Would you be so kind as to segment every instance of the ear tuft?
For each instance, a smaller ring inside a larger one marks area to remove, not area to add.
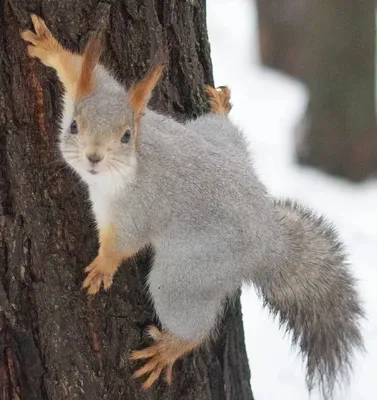
[[[93,91],[95,82],[94,81],[94,70],[99,61],[103,51],[103,34],[102,30],[97,30],[89,39],[84,52],[82,60],[81,73],[80,77],[78,81],[76,96],[77,99],[81,99],[89,94]]]
[[[134,114],[136,120],[140,118],[150,99],[153,90],[159,81],[163,72],[164,68],[164,63],[158,63],[151,68],[143,79],[132,86],[131,87],[128,92],[128,100]]]

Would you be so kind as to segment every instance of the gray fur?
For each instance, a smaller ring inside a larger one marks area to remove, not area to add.
[[[340,376],[348,378],[355,349],[363,349],[363,342],[358,321],[364,314],[356,287],[356,282],[347,265],[345,253],[334,229],[323,217],[316,216],[311,210],[304,208],[289,200],[275,200],[276,213],[281,225],[282,233],[288,238],[287,244],[291,250],[289,256],[283,265],[277,266],[274,270],[270,268],[255,270],[251,280],[271,313],[279,318],[281,326],[293,335],[293,343],[298,345],[302,353],[306,358],[308,388],[312,389],[315,383],[319,384],[325,399],[331,398],[335,383]]]
[[[225,300],[237,291],[244,282],[253,283],[265,304],[293,336],[293,340],[307,358],[307,381],[310,389],[315,382],[321,384],[325,398],[330,398],[336,377],[348,369],[354,348],[363,347],[357,319],[363,314],[352,276],[345,262],[344,253],[333,229],[323,219],[288,201],[277,201],[269,197],[265,188],[256,176],[249,158],[243,134],[226,118],[220,115],[205,116],[185,125],[148,110],[142,120],[141,135],[141,151],[137,154],[132,140],[128,145],[113,143],[111,149],[107,148],[108,137],[120,123],[126,125],[132,123],[132,115],[127,105],[123,88],[115,91],[112,78],[102,72],[100,86],[95,95],[76,106],[76,112],[86,116],[88,126],[82,139],[72,138],[67,130],[61,133],[61,149],[67,161],[89,185],[89,190],[96,216],[102,213],[118,228],[118,249],[139,248],[149,243],[154,246],[156,255],[148,280],[150,293],[158,316],[165,329],[187,340],[206,339],[215,328]],[[92,178],[85,171],[85,163],[82,159],[87,147],[107,149],[109,160],[101,172]],[[99,210],[101,202],[109,206]]]

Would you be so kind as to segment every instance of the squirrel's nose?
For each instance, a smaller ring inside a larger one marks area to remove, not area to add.
[[[94,154],[88,154],[86,155],[88,160],[92,163],[95,164],[100,162],[103,158],[104,157],[96,153],[92,153]]]

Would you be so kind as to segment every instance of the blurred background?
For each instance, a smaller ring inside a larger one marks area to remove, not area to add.
[[[261,179],[273,195],[293,198],[321,213],[334,222],[341,238],[347,246],[351,266],[358,279],[368,318],[363,324],[367,352],[356,356],[353,376],[349,384],[343,382],[335,400],[377,400],[377,177],[376,80],[376,5],[374,1],[334,0],[315,2],[308,0],[207,0],[207,18],[216,86],[227,85],[232,89],[233,109],[230,116],[243,130],[249,141],[249,146],[255,166]],[[242,299],[246,340],[252,378],[251,383],[256,400],[305,400],[310,398],[306,389],[303,364],[297,350],[290,348],[290,340],[262,307],[252,288],[244,288]],[[314,393],[311,399],[319,399],[318,393]]]

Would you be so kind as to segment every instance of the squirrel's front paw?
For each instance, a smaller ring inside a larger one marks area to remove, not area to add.
[[[40,59],[44,64],[49,65],[49,56],[53,53],[59,50],[59,44],[53,36],[43,20],[33,13],[31,16],[34,28],[36,33],[29,30],[22,32],[21,36],[23,40],[32,44],[28,46],[28,52],[31,57],[36,57]]]
[[[87,293],[92,295],[96,294],[100,290],[102,282],[105,290],[109,289],[112,283],[114,274],[118,266],[113,266],[111,260],[103,257],[97,256],[94,260],[85,270],[88,274],[83,284],[83,288],[87,289]]]

